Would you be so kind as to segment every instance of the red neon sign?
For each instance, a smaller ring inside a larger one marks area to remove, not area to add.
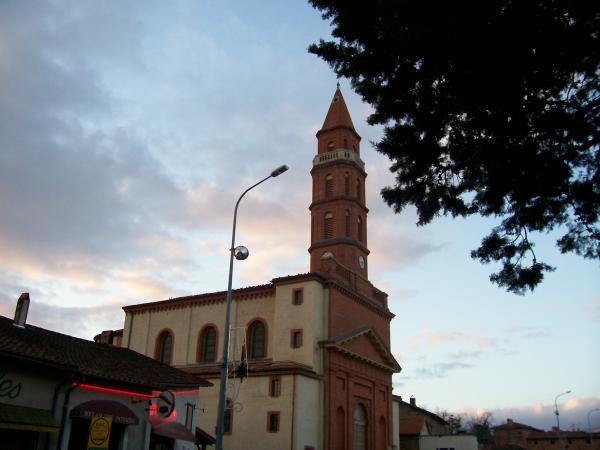
[[[141,393],[137,392],[122,390],[93,385],[89,384],[82,384],[78,386],[81,388],[105,392],[122,395],[142,397],[143,398],[151,398],[154,397],[150,394]],[[72,383],[72,386],[77,386],[77,383]]]

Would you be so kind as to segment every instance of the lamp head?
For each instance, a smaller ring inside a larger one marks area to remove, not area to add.
[[[249,255],[249,250],[244,246],[238,246],[234,248],[234,257],[238,260],[246,260]]]
[[[283,165],[275,169],[271,172],[271,177],[276,177],[289,169],[287,165]]]

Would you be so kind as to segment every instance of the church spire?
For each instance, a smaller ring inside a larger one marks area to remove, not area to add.
[[[343,96],[340,90],[338,82],[337,87],[322,127],[320,132],[338,127],[345,127],[355,132],[354,126],[353,124]]]
[[[318,153],[321,154],[337,149],[351,150],[359,155],[359,146],[361,138],[355,130],[351,117],[338,84],[325,118],[323,125],[316,135],[318,140]]]

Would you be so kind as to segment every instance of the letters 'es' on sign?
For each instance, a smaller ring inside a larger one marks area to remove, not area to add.
[[[112,422],[112,417],[94,417],[91,421],[89,432],[87,450],[104,450],[108,449]]]

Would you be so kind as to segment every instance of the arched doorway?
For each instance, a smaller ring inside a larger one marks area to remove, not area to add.
[[[367,432],[368,428],[367,415],[366,411],[363,405],[359,403],[355,406],[353,414],[353,450],[367,450],[368,448],[367,444],[368,438],[367,440],[368,435]]]

